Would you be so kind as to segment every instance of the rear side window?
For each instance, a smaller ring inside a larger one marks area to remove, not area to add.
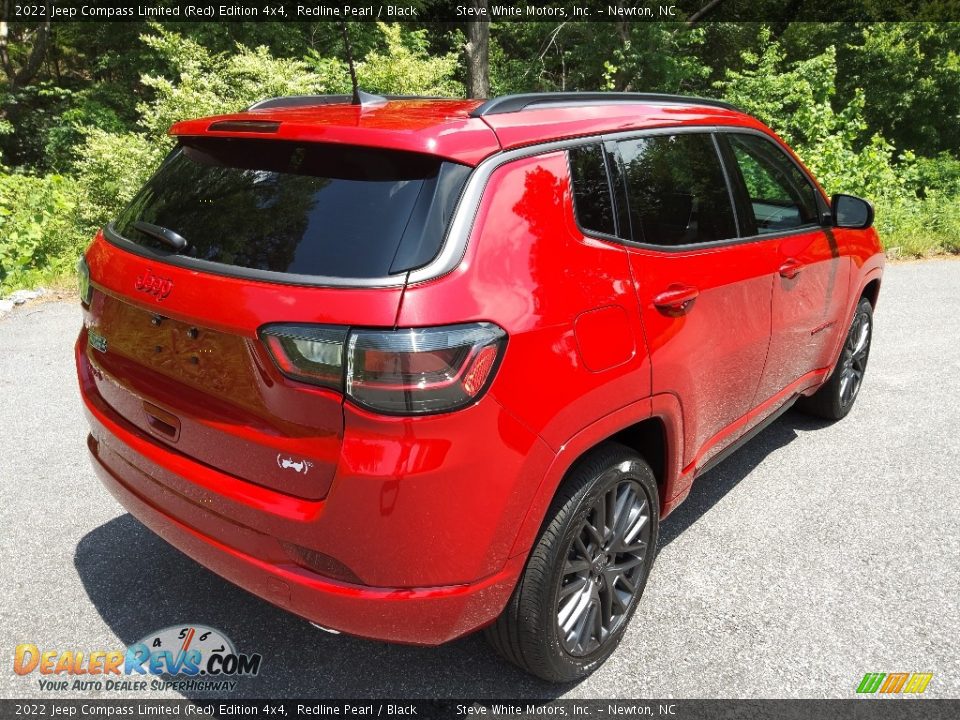
[[[234,267],[299,275],[373,279],[427,264],[438,252],[452,212],[470,170],[466,167],[426,155],[364,148],[265,140],[192,138],[182,142],[114,223],[114,230],[127,239],[152,250],[170,252],[169,246],[136,227],[138,221],[176,232],[188,242],[179,255]]]
[[[569,150],[569,158],[573,188],[574,205],[577,221],[582,230],[613,236],[616,232],[611,191],[608,179],[605,159],[602,147],[597,144],[573,148]]]
[[[619,142],[619,146],[627,188],[634,241],[657,245],[674,246],[730,239],[737,236],[736,223],[723,170],[712,139],[708,134],[686,133],[674,135],[659,135]]]
[[[736,161],[747,196],[755,234],[766,234],[784,231],[817,223],[819,215],[815,190],[807,177],[785,153],[782,149],[769,140],[755,135],[737,134],[726,134]]]

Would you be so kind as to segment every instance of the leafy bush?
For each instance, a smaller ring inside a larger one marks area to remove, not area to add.
[[[111,220],[132,198],[157,167],[169,148],[168,142],[153,142],[149,136],[138,133],[115,134],[98,130],[88,132],[79,153],[80,158],[75,165],[75,187],[77,194],[73,209],[72,221],[76,232],[89,238],[101,227]]]
[[[946,253],[960,253],[960,203],[957,195],[950,196],[937,192],[931,192],[924,199],[909,195],[882,199],[877,202],[875,225],[886,247],[895,257],[918,257]]]
[[[916,158],[910,151],[897,155],[894,146],[878,133],[869,134],[864,112],[868,97],[858,88],[849,103],[838,110],[833,106],[837,76],[836,54],[833,47],[812,58],[787,64],[778,43],[771,42],[765,31],[766,48],[759,54],[743,53],[745,68],[726,72],[726,79],[717,84],[725,98],[764,121],[792,146],[829,193],[846,192],[864,196],[877,204],[876,224],[884,245],[907,257],[960,251],[960,162],[946,153],[936,158]]]
[[[72,271],[81,246],[71,222],[75,194],[72,180],[58,175],[50,175],[42,177],[6,173],[0,167],[0,294],[12,289],[45,281],[51,276]]]
[[[935,157],[917,157],[914,164],[913,175],[910,180],[911,189],[924,197],[931,191],[938,191],[953,197],[960,197],[960,160],[945,152]]]
[[[384,51],[372,50],[356,64],[358,84],[363,91],[382,94],[441,96],[463,96],[463,86],[456,78],[460,60],[455,52],[432,57],[429,53],[427,31],[405,31],[400,24],[389,24],[378,22],[377,27],[385,47]],[[347,64],[339,59],[325,56],[315,50],[310,50],[305,60],[318,77],[323,78],[330,89],[326,92],[350,93],[352,89]]]
[[[744,52],[745,69],[738,71],[728,71],[725,80],[717,84],[726,99],[762,120],[778,133],[798,154],[814,173],[828,193],[849,192],[875,198],[903,193],[905,177],[893,164],[894,147],[879,134],[866,135],[867,127],[863,114],[866,98],[862,91],[857,92],[851,102],[837,112],[832,105],[837,73],[835,49],[830,46],[823,54],[801,61],[787,64],[778,43],[768,41],[761,55]]]
[[[159,53],[169,70],[167,75],[145,75],[141,82],[153,91],[153,99],[139,104],[139,124],[148,134],[152,142],[168,146],[167,131],[171,125],[183,119],[241,111],[254,102],[271,96],[324,93],[341,89],[342,83],[334,70],[326,74],[312,72],[308,65],[301,60],[274,58],[266,47],[249,48],[238,44],[234,54],[214,54],[193,40],[155,25],[152,34],[143,34],[142,41]]]
[[[44,148],[45,166],[62,173],[71,169],[83,144],[86,133],[95,128],[108,132],[123,133],[127,124],[116,111],[108,98],[102,97],[103,93],[84,91],[71,94],[67,108],[62,111],[56,121],[44,131]]]

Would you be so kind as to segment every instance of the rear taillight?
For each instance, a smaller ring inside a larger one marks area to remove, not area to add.
[[[92,296],[92,289],[88,264],[82,255],[77,264],[78,287],[81,303],[86,306],[89,306]]]
[[[451,411],[467,405],[478,399],[491,381],[506,344],[506,333],[492,323],[473,323],[441,327],[388,330],[357,329],[304,325],[272,325],[262,329],[261,336],[280,370],[288,377],[341,390],[356,404],[378,412],[393,414],[427,414]]]
[[[261,336],[281,371],[291,378],[340,390],[343,388],[343,361],[344,347],[348,328],[291,324],[291,325],[270,325],[262,331]]]

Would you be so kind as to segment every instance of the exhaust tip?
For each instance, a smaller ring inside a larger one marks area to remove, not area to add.
[[[331,628],[325,627],[314,622],[310,622],[311,625],[325,632],[336,635],[342,634],[339,631]]]

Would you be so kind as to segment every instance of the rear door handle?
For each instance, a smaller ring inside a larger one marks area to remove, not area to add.
[[[678,284],[674,284],[664,291],[660,293],[653,298],[653,303],[658,309],[674,313],[685,313],[691,308],[694,302],[699,295],[699,291],[696,287]]]
[[[781,277],[788,279],[793,279],[803,270],[804,266],[801,262],[793,258],[788,258],[779,268],[779,273]]]

